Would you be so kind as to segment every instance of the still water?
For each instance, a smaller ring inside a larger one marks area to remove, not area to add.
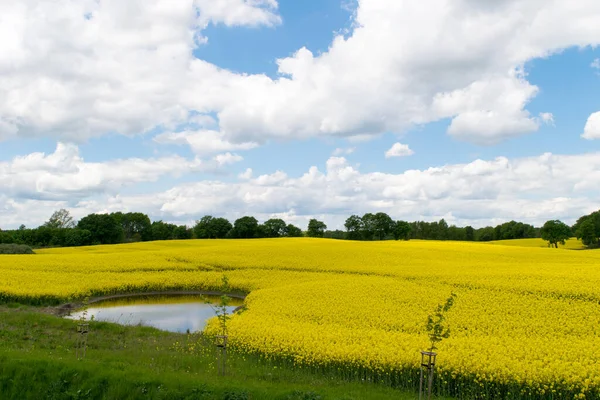
[[[219,303],[219,297],[213,296],[206,297],[212,304],[208,304],[199,296],[180,295],[176,296],[156,295],[152,296],[143,296],[127,297],[101,301],[90,304],[87,310],[87,320],[92,318],[96,321],[103,321],[116,323],[124,325],[141,325],[154,327],[162,330],[181,333],[198,331],[204,329],[207,320],[216,316],[213,306]],[[226,312],[231,313],[239,306],[243,304],[243,299],[231,299]],[[82,315],[83,311],[79,310],[66,318],[79,319]]]

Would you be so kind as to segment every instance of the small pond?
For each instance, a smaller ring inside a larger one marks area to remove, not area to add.
[[[206,325],[207,320],[216,316],[213,306],[219,304],[220,298],[216,296],[205,296],[214,305],[206,304],[204,299],[197,295],[153,295],[151,296],[136,296],[111,299],[95,302],[89,305],[87,319],[92,318],[96,321],[112,322],[124,325],[141,325],[154,327],[162,330],[181,333],[201,331]],[[227,309],[228,313],[232,313],[237,307],[243,304],[243,299],[232,298]],[[79,319],[84,311],[78,310],[66,318]]]

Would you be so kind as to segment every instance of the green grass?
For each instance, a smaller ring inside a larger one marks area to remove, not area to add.
[[[86,359],[78,361],[75,354],[76,334],[76,322],[41,313],[38,309],[12,304],[8,307],[0,305],[0,399],[54,399],[61,400],[90,399],[286,399],[290,400],[333,399],[346,400],[357,399],[416,399],[416,393],[405,392],[371,383],[346,381],[327,372],[318,374],[308,371],[283,366],[230,352],[227,376],[221,377],[215,367],[216,354],[213,346],[201,336],[169,333],[146,327],[127,327],[108,323],[92,322]]]

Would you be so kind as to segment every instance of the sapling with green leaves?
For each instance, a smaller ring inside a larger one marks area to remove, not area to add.
[[[229,283],[228,277],[225,275],[223,275],[220,289],[221,293],[219,304],[215,305],[211,304],[211,308],[212,307],[219,321],[222,336],[227,336],[227,332],[228,322],[231,317],[227,310],[231,302],[231,298],[227,294],[231,290]]]
[[[438,305],[434,314],[428,316],[427,323],[427,330],[431,344],[429,351],[434,352],[437,348],[437,344],[450,336],[450,328],[445,324],[446,318],[446,313],[451,309],[455,302],[456,296],[455,292],[451,294],[444,304],[440,304]]]

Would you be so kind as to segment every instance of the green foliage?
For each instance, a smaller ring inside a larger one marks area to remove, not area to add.
[[[122,228],[125,242],[145,241],[152,240],[152,225],[149,217],[145,214],[137,212],[126,213],[119,212],[111,214]]]
[[[303,234],[302,230],[298,227],[297,227],[292,224],[288,224],[286,227],[285,232],[285,236],[290,237],[301,237],[304,235]]]
[[[123,229],[121,225],[113,215],[105,214],[91,214],[79,220],[78,227],[79,229],[86,230],[90,232],[92,244],[110,244],[121,243],[123,239]]]
[[[548,241],[551,246],[558,248],[558,243],[564,245],[566,240],[570,238],[572,233],[570,227],[558,220],[550,220],[545,223],[541,229],[541,235],[542,239]]]
[[[353,215],[347,218],[344,225],[348,233],[346,237],[350,240],[361,240],[363,236],[363,225],[362,218],[357,215]]]
[[[246,400],[250,399],[249,395],[247,391],[239,390],[231,390],[233,391],[228,391],[224,394],[223,399],[224,400]]]
[[[324,233],[327,228],[327,226],[324,222],[316,220],[317,219],[311,219],[309,222],[307,231],[307,235],[310,237],[323,237]]]
[[[296,390],[290,394],[284,399],[289,400],[322,400],[322,396],[315,392],[311,391],[304,391]]]
[[[410,239],[411,227],[409,223],[405,221],[397,221],[394,226],[393,232],[392,232],[395,240],[408,240]]]
[[[465,232],[465,240],[468,241],[474,241],[475,239],[475,229],[471,226],[467,226],[464,228]]]
[[[444,304],[438,305],[434,314],[428,316],[426,328],[428,333],[431,344],[429,351],[434,352],[437,348],[437,344],[441,342],[444,339],[450,337],[450,328],[444,324],[446,320],[445,315],[452,307],[455,302],[456,296],[455,292],[451,294]]]
[[[0,254],[34,254],[34,252],[30,247],[26,245],[8,244],[0,244]]]
[[[576,224],[573,226],[573,230],[575,233],[578,239],[581,239],[583,244],[589,247],[596,247],[600,245],[600,211],[596,211],[588,215],[583,216],[577,220]]]
[[[253,238],[257,237],[258,229],[258,222],[256,218],[249,216],[245,216],[238,219],[234,222],[233,230],[232,230],[234,238]]]
[[[227,219],[223,218],[215,218],[209,215],[207,215],[200,219],[196,224],[193,229],[195,237],[199,239],[218,239],[225,238],[230,231],[232,230],[233,226]]]
[[[285,222],[281,219],[269,219],[263,224],[264,228],[264,233],[266,237],[273,238],[284,236],[286,235],[286,230],[287,226]]]

